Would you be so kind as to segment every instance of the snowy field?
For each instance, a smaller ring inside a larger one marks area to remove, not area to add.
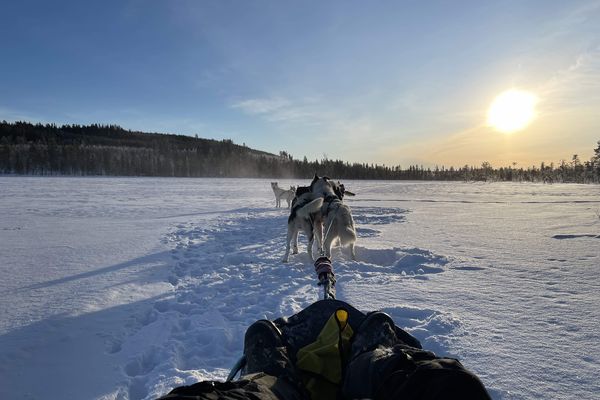
[[[300,237],[301,254],[292,256],[289,264],[282,264],[288,209],[276,209],[268,180],[123,178],[66,178],[0,177],[0,399],[153,399],[175,386],[205,379],[223,379],[241,353],[244,330],[256,319],[291,315],[318,299],[313,268],[305,252],[306,240]],[[441,355],[458,357],[483,380],[495,399],[600,399],[600,219],[600,186],[564,185],[350,181],[345,186],[358,196],[345,199],[352,209],[358,229],[357,262],[334,250],[338,297],[364,311],[383,309],[401,326],[420,339],[424,347]],[[280,185],[309,184],[308,180],[280,181]]]

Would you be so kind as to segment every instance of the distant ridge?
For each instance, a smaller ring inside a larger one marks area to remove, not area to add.
[[[274,154],[234,144],[231,140],[226,139],[221,141],[175,134],[163,133],[151,133],[128,130],[113,124],[108,125],[96,124],[87,125],[67,124],[60,126],[53,124],[34,124],[26,122],[16,122],[12,124],[2,121],[2,128],[1,137],[23,138],[27,142],[54,141],[58,144],[66,145],[77,144],[108,146],[146,147],[169,143],[179,148],[219,146],[219,143],[227,143],[258,156],[280,157]]]
[[[460,168],[446,167],[425,168],[421,165],[412,165],[405,169],[399,167],[365,163],[350,163],[346,161],[325,159],[312,161],[295,159],[284,150],[278,155],[236,144],[231,139],[215,140],[181,135],[143,132],[127,130],[117,125],[64,125],[1,121],[0,126],[0,174],[49,175],[72,175],[197,177],[288,178],[310,178],[316,173],[342,179],[417,180],[507,181],[599,183],[600,179],[600,140],[591,160],[583,162],[574,154],[571,163],[563,162],[558,166],[542,164],[538,167],[521,168],[501,167],[495,169],[486,161],[480,167],[466,166]]]
[[[128,130],[116,125],[103,125],[99,124],[79,125],[34,124],[22,121],[11,123],[2,120],[0,124],[0,171],[7,173],[46,175],[130,175],[153,176],[257,176],[263,163],[287,161],[288,158],[234,143],[229,138],[222,141],[174,134],[150,133]]]

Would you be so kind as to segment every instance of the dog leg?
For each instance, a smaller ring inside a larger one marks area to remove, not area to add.
[[[286,251],[284,256],[282,260],[283,263],[287,263],[289,259],[289,246],[287,246],[286,249]]]
[[[298,236],[299,232],[297,229],[292,236],[293,249],[293,253],[291,254],[298,254]]]
[[[355,261],[357,260],[355,252],[355,243],[353,242],[351,242],[349,248],[350,246],[351,258],[354,262]]]
[[[322,256],[320,255],[323,254],[323,230],[322,223],[315,222],[313,231],[317,241],[318,251],[318,256]]]
[[[285,254],[282,260],[283,263],[287,263],[289,259],[289,246],[287,246]]]
[[[285,241],[285,255],[283,256],[283,260],[280,261],[284,262],[288,262],[288,260],[290,256],[290,244],[292,241],[293,236],[294,238],[294,231],[293,227],[288,224],[288,230]],[[298,238],[298,234],[296,231],[296,239]]]
[[[341,233],[339,237],[339,242],[340,248],[344,248],[349,247],[351,259],[355,261],[357,260],[356,256],[355,249],[356,236],[354,230],[346,230]]]
[[[282,260],[282,262],[287,263],[289,258],[290,248],[290,244],[292,237],[292,233],[290,228],[288,225],[288,230],[286,238],[286,251],[284,256]]]
[[[314,241],[314,233],[312,232],[308,233],[309,241],[307,249],[308,255],[311,261],[314,261],[312,249],[313,249]]]

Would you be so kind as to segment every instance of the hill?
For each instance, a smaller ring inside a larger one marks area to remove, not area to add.
[[[33,124],[25,122],[9,123],[4,121],[0,123],[0,172],[7,173],[45,175],[106,175],[129,176],[192,176],[196,177],[219,176],[253,177],[268,174],[273,165],[282,162],[281,156],[235,144],[230,140],[216,140],[180,135],[141,132],[128,130],[116,125],[102,125],[94,124],[86,126],[78,125]]]

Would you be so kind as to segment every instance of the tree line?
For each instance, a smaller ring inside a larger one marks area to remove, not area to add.
[[[228,139],[220,141],[188,136],[138,132],[124,129],[116,125],[73,125],[37,124],[1,121],[0,126],[0,174],[53,175],[78,175],[193,177],[307,178],[311,178],[315,172],[342,179],[423,180],[480,181],[510,181],[600,183],[600,140],[594,151],[594,156],[588,161],[581,161],[578,155],[573,155],[570,160],[524,168],[513,166],[495,168],[485,161],[481,166],[443,167],[426,168],[421,165],[412,165],[407,168],[365,163],[351,163],[340,160],[323,159],[310,161],[305,157],[300,161],[284,150],[277,155],[252,149],[244,145],[239,145]]]

